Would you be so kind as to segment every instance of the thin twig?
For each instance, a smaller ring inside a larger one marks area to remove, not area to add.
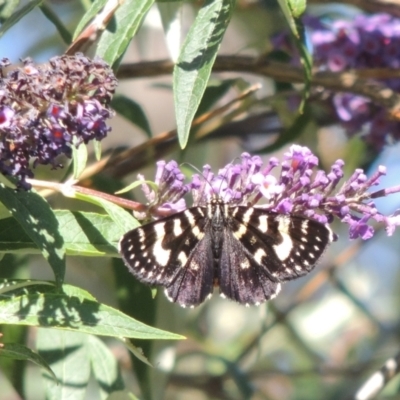
[[[379,79],[386,74],[385,79],[389,76],[398,76],[400,72],[390,69],[384,70],[381,68],[374,72],[374,69],[363,69],[360,74],[357,70],[351,70],[339,72],[321,71],[315,71],[312,73],[311,86],[328,90],[335,92],[348,92],[360,95],[370,99],[375,103],[385,108],[390,116],[396,119],[399,119],[400,101],[400,95],[382,83],[368,79],[365,77]],[[213,67],[213,72],[244,72],[268,77],[278,81],[294,83],[304,83],[304,74],[302,68],[283,63],[269,60],[265,57],[231,56],[218,56]],[[125,64],[120,67],[117,76],[120,79],[160,76],[160,75],[171,74],[173,69],[173,63],[168,60],[161,60],[150,62]]]

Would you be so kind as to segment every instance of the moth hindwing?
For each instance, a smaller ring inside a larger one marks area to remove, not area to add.
[[[273,298],[279,293],[282,282],[303,276],[312,270],[333,238],[333,234],[329,227],[314,220],[298,215],[283,215],[260,208],[231,205],[218,198],[212,200],[204,206],[193,207],[130,231],[123,236],[120,242],[120,252],[126,265],[136,278],[150,285],[160,285],[164,287],[167,298],[184,306],[197,306],[212,294],[214,286],[219,286],[221,295],[245,305],[258,304]]]

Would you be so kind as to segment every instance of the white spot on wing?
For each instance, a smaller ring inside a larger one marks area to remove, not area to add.
[[[281,261],[286,260],[289,256],[293,247],[293,243],[289,235],[289,229],[290,219],[286,217],[281,217],[279,221],[278,229],[282,236],[282,241],[280,244],[273,246],[276,253],[278,257]]]
[[[169,301],[174,302],[173,298],[169,296],[167,289],[164,289],[164,292],[166,297]]]
[[[267,215],[263,215],[259,217],[259,224],[258,228],[261,232],[266,233],[268,230],[268,217]]]
[[[190,225],[193,226],[195,225],[195,219],[192,212],[188,210],[187,209],[184,213],[184,214],[187,218]]]
[[[204,232],[201,231],[198,226],[194,226],[192,230],[192,232],[197,239],[200,240],[204,237]]]
[[[181,220],[177,218],[177,219],[174,220],[174,224],[173,231],[174,235],[177,236],[181,235],[183,232],[181,225]]]
[[[190,269],[194,270],[198,270],[200,267],[198,263],[197,262],[193,262],[193,260],[190,264]]]
[[[248,223],[250,220],[252,213],[253,215],[253,210],[254,209],[250,208],[244,213],[242,220],[244,223]]]
[[[162,243],[164,236],[165,232],[164,228],[164,224],[156,224],[154,227],[157,239],[158,239],[155,243],[153,247],[153,255],[157,263],[161,266],[165,266],[168,264],[170,257],[171,251],[163,248]],[[143,253],[143,257],[147,257],[147,254]]]
[[[145,241],[145,234],[143,229],[141,228],[137,228],[136,231],[139,237],[139,241],[140,243],[144,243]]]
[[[254,258],[258,264],[262,264],[262,258],[266,256],[266,255],[265,251],[261,248],[260,248],[255,252],[254,257]]]
[[[240,268],[243,269],[248,269],[250,267],[250,263],[248,259],[247,258],[245,259],[240,264]]]
[[[308,226],[309,222],[308,220],[304,220],[301,225],[301,230],[303,234],[307,235],[308,233]]]
[[[273,299],[280,293],[281,289],[281,284],[279,283],[278,282],[275,293],[271,295],[270,299]]]
[[[186,266],[184,265],[186,264],[188,259],[186,255],[183,251],[181,251],[178,256],[177,258],[180,262],[182,266]]]
[[[246,234],[247,230],[245,226],[246,225],[240,224],[239,229],[234,232],[233,233],[235,237],[239,240]]]

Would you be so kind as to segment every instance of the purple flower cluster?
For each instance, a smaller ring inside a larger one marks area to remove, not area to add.
[[[399,69],[400,63],[400,19],[395,18],[388,14],[367,15],[361,14],[350,20],[339,19],[326,23],[314,17],[308,16],[304,17],[304,22],[309,32],[313,50],[314,65],[321,70],[326,70],[338,72],[350,69],[381,68]],[[382,107],[372,103],[369,99],[349,93],[334,93],[330,98],[331,104],[341,122],[350,135],[358,133],[363,129],[363,137],[370,145],[379,150],[390,140],[400,140],[400,122],[391,120]],[[384,79],[385,84],[396,92],[400,92],[400,78]],[[293,55],[293,48],[289,46],[285,35],[275,39],[275,46],[287,48]]]
[[[400,223],[400,215],[384,216],[376,208],[372,199],[394,193],[400,192],[400,186],[370,193],[370,189],[379,184],[379,178],[387,172],[382,165],[369,179],[361,169],[357,169],[347,181],[338,186],[343,177],[344,162],[338,159],[332,166],[329,173],[317,169],[318,159],[308,148],[294,145],[284,155],[282,162],[272,157],[265,166],[260,156],[251,156],[247,153],[242,154],[240,164],[229,164],[214,175],[208,165],[204,166],[202,176],[194,175],[189,183],[184,184],[184,176],[175,161],[157,163],[156,179],[157,190],[152,190],[141,175],[142,188],[149,202],[149,212],[158,217],[184,210],[186,206],[183,196],[188,192],[192,193],[194,206],[202,206],[216,196],[233,205],[253,206],[261,200],[265,204],[259,205],[264,209],[284,214],[290,213],[307,216],[323,223],[330,223],[336,217],[349,226],[350,237],[368,239],[374,235],[374,228],[369,225],[370,219],[384,224],[389,236]]]
[[[39,164],[49,164],[55,168],[60,166],[57,157],[61,154],[71,157],[72,151],[71,146],[95,139],[102,140],[110,129],[104,121],[113,116],[113,111],[108,107],[117,84],[116,78],[108,65],[100,59],[90,59],[81,54],[71,56],[64,55],[52,58],[47,65],[34,65],[31,59],[24,59],[22,67],[13,70],[6,74],[5,70],[10,64],[8,59],[0,60],[0,173],[17,178],[19,187],[30,188],[25,179],[33,176],[30,164],[33,160],[33,167]]]

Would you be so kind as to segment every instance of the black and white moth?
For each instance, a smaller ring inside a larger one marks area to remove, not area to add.
[[[214,287],[218,287],[222,296],[246,305],[257,305],[276,296],[280,292],[282,282],[304,276],[312,270],[334,237],[331,229],[327,226],[307,217],[295,215],[283,215],[260,208],[232,205],[217,197],[203,206],[196,206],[127,232],[120,241],[119,250],[125,263],[136,278],[146,284],[163,286],[168,299],[185,307],[195,306],[200,304],[212,294]]]

